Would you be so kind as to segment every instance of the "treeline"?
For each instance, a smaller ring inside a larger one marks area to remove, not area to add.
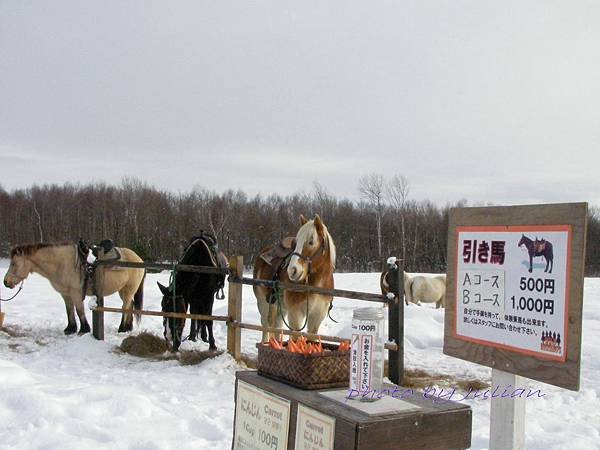
[[[339,271],[379,271],[384,260],[391,255],[405,258],[407,270],[413,272],[445,272],[446,266],[448,211],[454,205],[438,206],[428,201],[408,200],[408,184],[404,178],[396,177],[388,182],[376,175],[361,178],[358,188],[363,200],[357,202],[335,198],[316,183],[312,192],[285,196],[275,195],[249,197],[244,192],[229,190],[221,193],[199,188],[187,193],[175,193],[159,190],[136,179],[126,179],[118,186],[99,183],[84,185],[45,185],[8,192],[0,187],[0,256],[7,257],[11,247],[17,244],[42,241],[47,242],[76,241],[81,237],[94,243],[109,237],[119,245],[132,248],[144,259],[150,261],[176,261],[188,239],[203,230],[215,234],[223,251],[229,255],[242,255],[249,266],[261,248],[298,231],[300,214],[311,217],[318,212],[328,226],[337,246]],[[590,212],[587,254],[587,275],[600,275],[600,215],[596,209]],[[374,186],[378,197],[372,195]]]

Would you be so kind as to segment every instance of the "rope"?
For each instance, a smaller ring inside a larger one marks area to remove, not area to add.
[[[0,298],[0,302],[1,301],[7,302],[10,301],[16,297],[21,291],[23,287],[24,281],[25,280],[23,280],[20,285],[19,289],[18,290],[13,296],[7,299],[4,299]]]
[[[276,297],[277,307],[277,311],[281,318],[284,324],[291,330],[297,332],[301,332],[305,328],[307,324],[309,308],[308,301],[308,295],[306,301],[306,310],[305,319],[304,323],[300,329],[294,329],[286,320],[284,316],[282,311],[281,300],[282,296],[281,293],[281,289],[277,280],[274,286],[272,294]]]
[[[327,314],[328,318],[332,320],[335,323],[339,323],[339,322],[332,318],[330,314],[331,309],[332,311],[333,305],[333,296],[332,299],[331,299]]]

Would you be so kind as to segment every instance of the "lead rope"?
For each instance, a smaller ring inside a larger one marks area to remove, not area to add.
[[[172,296],[173,312],[176,312],[176,274],[177,272],[176,267],[177,263],[173,263],[172,270],[169,283],[172,290]],[[183,336],[179,336],[180,340],[180,344],[188,340],[190,335],[185,338]],[[177,333],[180,332],[174,328],[172,332]],[[192,326],[192,323],[189,324]]]
[[[6,302],[10,301],[16,297],[21,291],[23,287],[24,281],[24,279],[21,283],[19,288],[17,292],[11,297],[7,299],[4,299],[0,298],[0,301]]]
[[[308,297],[306,303],[306,312],[305,319],[304,323],[300,329],[296,329],[292,327],[286,320],[283,314],[281,304],[281,290],[279,287],[279,283],[277,280],[274,285],[272,295],[276,297],[277,311],[281,318],[284,324],[291,330],[295,332],[300,332],[306,327],[308,318],[309,307],[308,302]]]

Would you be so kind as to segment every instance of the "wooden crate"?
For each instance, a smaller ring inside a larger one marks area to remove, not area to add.
[[[417,393],[402,400],[420,408],[418,410],[375,416],[367,414],[348,405],[320,395],[320,391],[305,391],[259,375],[256,371],[238,371],[236,375],[236,391],[240,380],[264,391],[290,401],[291,405],[289,425],[289,436],[287,450],[294,450],[298,404],[302,404],[319,412],[335,418],[334,448],[342,450],[352,449],[361,450],[409,449],[413,450],[422,449],[432,450],[437,449],[465,449],[471,446],[471,437],[472,412],[469,406],[450,401],[438,402],[425,398]]]

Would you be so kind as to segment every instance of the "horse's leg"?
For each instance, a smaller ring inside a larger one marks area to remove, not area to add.
[[[80,299],[75,302],[75,307],[77,314],[79,318],[80,326],[79,334],[81,335],[90,332],[90,327],[85,314],[84,299]],[[72,298],[78,298],[78,296],[76,297],[73,296]]]
[[[204,325],[202,332],[203,334],[208,332],[208,336],[209,350],[213,351],[217,351],[213,334],[213,321],[211,320],[203,321]],[[213,304],[214,302],[214,297],[216,290],[215,288],[215,292],[211,292],[207,302],[204,309],[204,314],[208,315],[212,315]]]
[[[553,265],[553,255],[550,259],[550,268],[549,273],[552,273]]]
[[[200,325],[200,321],[195,319],[190,319],[190,329],[189,340],[193,342],[197,342],[197,332]],[[190,314],[200,314],[199,306],[201,302],[199,299],[195,298],[190,302],[189,309],[190,307]]]
[[[307,302],[308,300],[309,315],[312,309],[315,307],[314,302],[315,302],[314,297],[309,300],[309,296],[305,294],[290,293],[286,292],[283,296],[295,299],[291,301],[286,298],[285,304],[287,305],[287,318],[290,328],[295,331],[300,331],[307,321]]]
[[[283,323],[277,311],[277,304],[269,304],[267,301],[270,295],[270,290],[262,287],[255,286],[254,290],[260,315],[262,327],[273,327],[282,328]],[[272,335],[272,333],[263,330],[262,335],[262,342],[267,342]]]
[[[68,325],[64,330],[64,334],[68,335],[77,332],[77,327],[73,302],[71,298],[67,295],[63,295],[64,303],[65,301],[66,312],[68,320]]]
[[[126,286],[119,291],[119,295],[122,299],[123,303],[122,309],[127,310],[131,310],[133,305],[133,293]],[[132,331],[133,327],[133,316],[132,312],[123,312],[118,332],[127,332]]]
[[[200,330],[201,340],[205,342],[209,342],[208,339],[207,331],[208,327],[208,321],[200,321]]]
[[[320,325],[327,315],[329,308],[331,298],[326,296],[309,296],[309,311],[307,321],[307,333],[318,334],[319,329]]]
[[[529,256],[530,264],[529,273],[533,272],[532,271],[532,266],[533,256],[530,252]]]
[[[208,336],[209,350],[214,351],[218,350],[215,344],[215,340],[213,334],[213,321],[206,321],[206,327],[208,332]]]

